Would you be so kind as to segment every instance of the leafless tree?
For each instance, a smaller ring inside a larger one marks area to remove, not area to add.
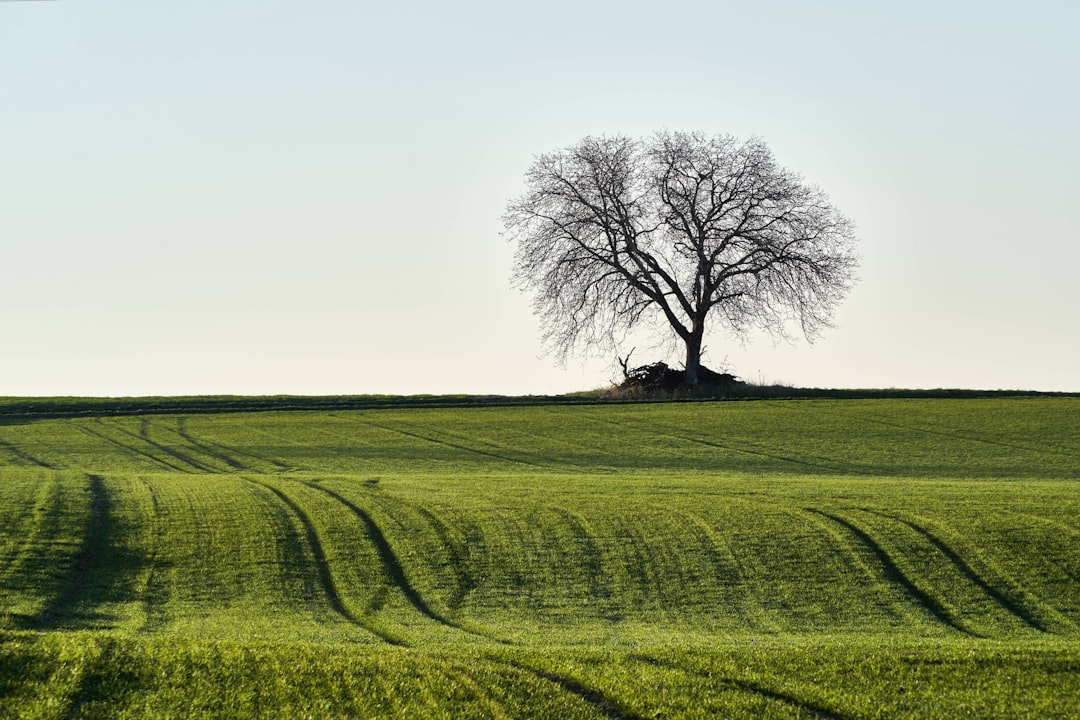
[[[539,156],[525,175],[526,192],[510,202],[503,220],[509,237],[517,243],[513,281],[534,294],[534,309],[543,322],[545,343],[563,359],[576,348],[616,346],[620,336],[647,321],[655,321],[685,345],[685,383],[697,386],[706,321],[738,336],[756,326],[784,336],[793,321],[810,341],[829,323],[835,308],[853,283],[856,264],[852,223],[831,205],[824,192],[778,164],[761,140],[663,131],[642,140],[619,136],[587,137],[575,145]]]

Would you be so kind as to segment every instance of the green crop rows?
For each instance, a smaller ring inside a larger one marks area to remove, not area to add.
[[[58,417],[8,416],[0,420],[0,717],[73,719],[142,717],[317,718],[705,718],[1080,717],[1080,398],[991,398],[768,401],[718,403],[287,411]]]

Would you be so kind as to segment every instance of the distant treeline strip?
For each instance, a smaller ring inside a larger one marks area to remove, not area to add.
[[[334,396],[177,396],[102,398],[80,397],[0,398],[0,423],[40,419],[162,414],[204,414],[240,412],[366,410],[412,408],[448,408],[619,404],[661,402],[690,402],[734,400],[829,399],[962,399],[1020,397],[1080,397],[1079,393],[1008,390],[932,389],[827,389],[745,385],[717,393],[633,395],[602,390],[561,395],[504,396],[500,395],[356,395]]]

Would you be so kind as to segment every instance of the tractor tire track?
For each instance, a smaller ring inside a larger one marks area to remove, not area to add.
[[[429,437],[418,432],[412,432],[396,427],[379,423],[359,416],[355,421],[388,431],[442,446],[503,461],[525,465],[531,467],[549,467],[540,464],[474,448],[448,441]],[[442,431],[432,431],[428,432],[437,432],[441,434],[450,435]]]
[[[563,507],[555,506],[550,509],[564,520],[575,539],[581,546],[580,556],[584,558],[584,569],[588,576],[590,593],[593,598],[607,602],[613,597],[610,574],[605,567],[604,556],[594,531],[583,517]],[[617,614],[608,609],[603,613],[611,619]]]
[[[19,534],[18,540],[13,545],[11,552],[5,552],[0,558],[0,584],[20,572],[30,553],[31,548],[47,520],[58,511],[61,499],[60,483],[54,477],[50,477],[47,481],[43,482],[38,490],[32,511],[33,520],[25,531]]]
[[[642,525],[636,519],[630,520],[621,514],[611,517],[609,525],[614,537],[617,538],[619,573],[625,588],[620,594],[626,604],[633,605],[659,607],[670,620],[670,610],[663,601],[662,590],[662,577],[657,568],[657,562],[652,544],[642,530]]]
[[[168,586],[158,578],[158,570],[160,563],[160,548],[162,532],[160,525],[162,513],[159,495],[151,483],[144,478],[139,478],[150,498],[153,527],[148,545],[147,559],[148,568],[145,582],[140,599],[143,610],[143,622],[136,632],[141,633],[151,632],[166,623],[166,616],[163,609],[168,599]]]
[[[711,682],[740,691],[750,693],[772,701],[780,703],[801,711],[805,711],[822,720],[847,720],[846,716],[839,714],[835,711],[802,699],[794,695],[770,689],[752,681],[720,677],[659,660],[650,656],[640,655],[633,655],[628,658],[654,667],[671,670],[705,679]]]
[[[394,506],[399,505],[413,510],[428,519],[447,551],[457,579],[457,588],[447,600],[446,605],[453,611],[460,609],[469,597],[478,589],[485,574],[481,566],[489,551],[489,542],[482,523],[473,516],[457,517],[448,523],[422,505],[374,493],[370,499],[393,518],[395,511]],[[450,524],[460,528],[463,535],[462,540],[455,540],[450,533]],[[483,631],[484,634],[500,642],[508,642],[494,637],[491,631]]]
[[[212,448],[206,443],[195,440],[187,431],[186,426],[187,418],[181,417],[177,419],[177,429],[166,428],[171,432],[176,434],[190,445],[208,456],[224,463],[235,471],[259,472],[253,468],[238,461],[223,452],[220,445],[217,449]]]
[[[507,660],[499,660],[492,658],[492,662],[510,667],[556,685],[564,691],[580,698],[610,720],[645,720],[644,717],[624,709],[616,702],[605,694],[574,679],[546,671],[537,669],[520,663]]]
[[[76,689],[64,715],[64,720],[73,720],[77,718],[84,706],[93,701],[95,695],[100,692],[99,686],[108,679],[111,669],[108,664],[113,660],[116,642],[114,639],[105,639],[99,654],[82,669]]]
[[[483,705],[495,720],[512,720],[504,705],[493,697],[471,674],[454,663],[436,658],[430,655],[425,655],[425,659],[438,669],[467,690]]]
[[[728,445],[690,435],[682,429],[659,423],[643,423],[630,420],[607,420],[583,415],[594,422],[624,428],[633,428],[658,435],[731,452],[779,461],[817,470],[823,470],[835,474],[851,474],[851,468],[823,464],[778,454],[760,449],[748,449],[744,446]],[[830,461],[830,458],[817,458],[821,460]]]
[[[407,646],[404,641],[366,623],[351,612],[346,606],[334,580],[329,563],[313,522],[306,512],[281,490],[261,482],[245,478],[251,483],[272,493],[300,524],[303,528],[305,540],[313,555],[318,582],[332,610],[350,623],[375,635],[385,642],[395,646]]]
[[[871,582],[875,579],[876,572],[871,566],[850,543],[845,542],[842,534],[822,518],[820,514],[804,509],[784,509],[785,513],[799,521],[814,527],[821,534],[842,560],[845,566],[851,571]],[[899,608],[901,602],[889,602],[884,598],[875,598],[878,607],[894,621],[899,622],[904,621],[904,613]]]
[[[174,449],[156,442],[150,438],[149,433],[151,422],[149,418],[143,418],[140,423],[140,431],[138,436],[123,428],[117,428],[122,431],[140,439],[165,454],[202,472],[211,473],[218,473],[217,469],[200,462]]]
[[[448,607],[456,609],[463,605],[466,598],[477,586],[477,581],[471,570],[471,559],[468,543],[457,543],[451,536],[449,528],[444,521],[426,508],[419,506],[413,506],[415,510],[425,518],[431,526],[438,537],[441,544],[446,548],[450,561],[450,566],[455,575],[455,582],[456,588],[447,601]]]
[[[302,447],[308,447],[304,443],[300,442],[294,438],[279,435],[257,426],[252,426],[246,429],[251,433],[264,436],[287,445]],[[282,472],[294,472],[303,468],[293,465],[289,465],[273,459],[263,457],[250,452],[242,453],[254,459],[270,463],[280,468]],[[317,428],[313,429],[317,432]]]
[[[173,464],[163,460],[147,452],[120,442],[102,433],[80,424],[68,421],[74,428],[98,440],[105,442],[118,448],[129,454],[145,458],[169,470],[177,472],[192,473],[191,469]],[[101,419],[96,419],[95,423],[102,424]]]
[[[1080,538],[1080,529],[1072,525],[1058,519],[1028,513],[1024,513],[1023,516],[1051,526],[1072,537]]]
[[[1057,520],[1025,512],[1022,516],[1055,529],[1059,532],[1070,537],[1080,546],[1080,531],[1070,525]],[[1080,583],[1080,563],[1058,560],[1053,562],[1064,574],[1074,582]]]
[[[38,459],[22,450],[15,445],[6,441],[0,440],[0,447],[8,451],[15,457],[39,467],[47,469],[56,469],[50,464]]]
[[[476,636],[501,642],[505,641],[493,636],[468,628],[444,616],[431,608],[416,589],[410,583],[405,573],[403,566],[376,522],[368,513],[335,491],[312,482],[304,482],[305,486],[319,491],[331,497],[344,506],[363,523],[376,549],[386,574],[399,589],[415,610],[426,617],[442,625]]]
[[[760,630],[764,628],[771,632],[779,632],[779,628],[773,623],[768,623],[762,618],[753,616],[749,605],[760,610],[761,604],[760,598],[749,597],[746,569],[729,544],[716,530],[713,526],[694,512],[686,511],[678,511],[678,515],[686,520],[687,525],[695,528],[701,537],[700,541],[706,550],[716,583],[732,590],[733,596],[728,606],[738,617],[741,624],[748,629]]]
[[[888,552],[872,537],[865,531],[843,517],[812,508],[802,508],[806,511],[824,517],[843,527],[870,551],[881,566],[883,575],[888,581],[900,586],[908,596],[940,622],[964,634],[975,637],[982,637],[960,624],[940,601],[923,590],[898,567]]]
[[[491,448],[495,451],[500,451],[506,453],[511,453],[531,459],[516,458],[494,452],[489,452],[472,448],[461,447],[509,461],[539,467],[551,468],[559,466],[535,456],[531,453],[509,447],[484,439],[465,436],[412,422],[397,420],[397,424],[417,429],[418,432],[425,432],[430,434],[446,436],[462,442],[471,442]]]
[[[865,512],[898,522],[910,528],[923,537],[950,561],[964,578],[979,588],[1004,610],[1032,628],[1044,633],[1049,631],[1043,622],[1024,604],[1023,600],[1009,595],[989,583],[980,575],[953,549],[926,528],[904,518],[866,508],[859,508]]]
[[[264,463],[272,465],[280,472],[286,472],[292,469],[289,466],[275,460],[266,459],[252,453],[234,448],[228,447],[216,442],[195,439],[187,430],[187,417],[179,417],[177,421],[177,429],[165,428],[179,436],[189,444],[208,456],[225,463],[234,470],[264,474],[263,472],[236,459],[237,456],[243,456]]]
[[[873,423],[892,428],[968,442],[1022,451],[1039,455],[1050,453],[1060,455],[1073,459],[1080,457],[1075,449],[1051,445],[1047,445],[1041,448],[1036,448],[1014,443],[977,437],[967,434],[963,430],[941,429],[908,425],[875,417],[848,413],[836,413],[857,421]]]
[[[59,593],[30,620],[30,626],[36,629],[51,629],[59,625],[66,611],[77,602],[88,581],[97,558],[104,544],[109,510],[109,501],[104,485],[104,478],[98,475],[88,475],[90,498],[90,510],[79,551]]]

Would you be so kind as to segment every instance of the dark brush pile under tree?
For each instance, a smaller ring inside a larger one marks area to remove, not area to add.
[[[614,347],[627,331],[650,323],[674,334],[685,346],[685,385],[697,386],[706,321],[737,336],[757,327],[784,337],[791,322],[810,340],[828,325],[835,308],[852,284],[856,265],[852,223],[831,205],[825,193],[776,163],[769,148],[760,140],[662,131],[643,140],[620,136],[588,137],[572,146],[538,157],[526,174],[526,193],[509,204],[504,220],[510,238],[517,241],[514,282],[534,292],[534,307],[543,322],[545,343],[563,358],[578,347]]]

